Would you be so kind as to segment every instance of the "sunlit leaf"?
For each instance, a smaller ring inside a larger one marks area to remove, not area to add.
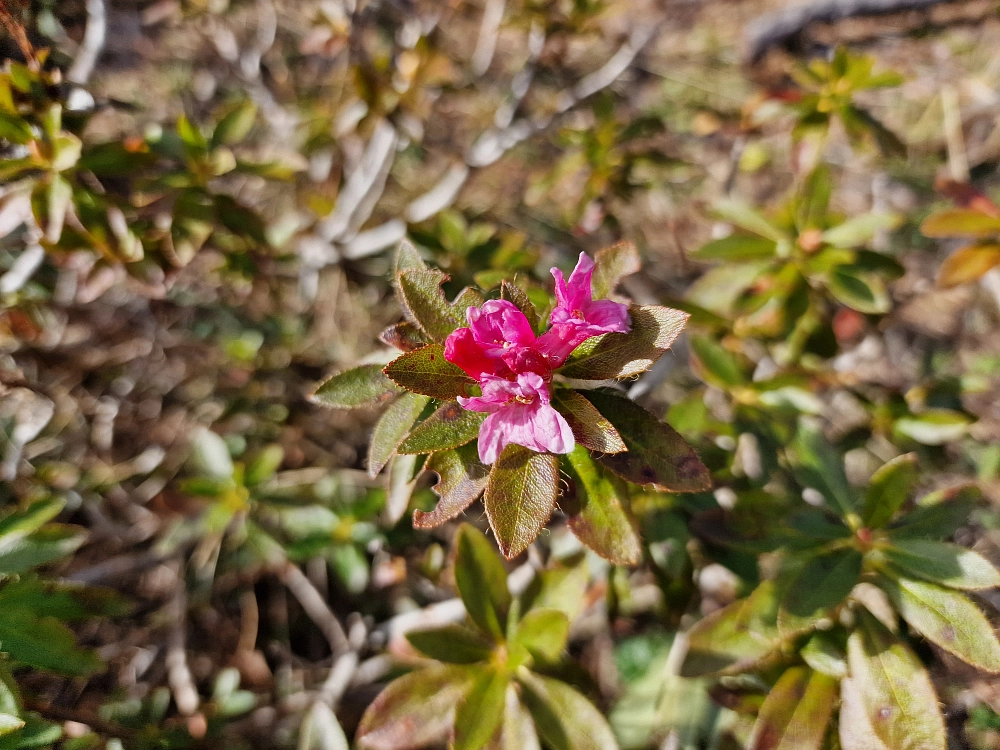
[[[565,417],[572,430],[577,443],[595,452],[611,454],[625,451],[626,447],[620,436],[611,423],[579,392],[569,389],[560,388],[553,392],[551,402],[553,407]]]
[[[920,229],[925,236],[935,238],[961,237],[980,238],[1000,234],[1000,218],[970,208],[950,208],[930,215],[922,223]]]
[[[588,547],[615,564],[636,565],[642,558],[642,544],[635,522],[628,509],[627,487],[623,481],[593,460],[585,447],[578,445],[566,458],[576,490],[563,501],[563,509],[569,517],[568,524],[573,533]]]
[[[470,411],[463,408],[455,401],[448,401],[440,406],[437,410],[410,432],[399,448],[399,452],[420,454],[446,450],[464,445],[477,438],[482,424],[488,415],[483,412]]]
[[[429,397],[412,393],[403,393],[383,413],[376,424],[369,444],[367,468],[370,476],[375,477],[396,453],[399,447],[429,402]]]
[[[436,342],[442,343],[453,330],[466,324],[464,310],[450,304],[445,298],[440,285],[448,279],[447,275],[434,269],[424,269],[410,268],[401,271],[398,276],[398,286],[401,302],[415,323]]]
[[[500,559],[484,535],[470,524],[463,524],[456,535],[457,555],[455,569],[456,584],[471,619],[485,632],[500,640],[504,636],[507,616],[512,600],[507,584],[507,574]]]
[[[978,553],[953,544],[938,541],[914,539],[898,539],[882,550],[886,559],[896,569],[909,576],[914,576],[956,589],[977,590],[1000,587],[1000,572]]]
[[[618,745],[603,715],[581,694],[567,684],[554,679],[523,671],[517,676],[523,688],[522,699],[532,715],[539,734],[545,743],[554,750],[618,750]]]
[[[838,681],[824,674],[812,671],[804,667],[794,667],[785,671],[770,692],[762,705],[747,745],[747,750],[817,750],[821,747],[837,693]]]
[[[888,593],[899,613],[913,629],[941,648],[980,669],[994,673],[1000,672],[1000,646],[991,624],[979,609],[962,593],[928,582],[900,578],[895,580],[884,580],[879,583]]]
[[[471,505],[484,492],[490,470],[479,461],[477,445],[471,444],[456,449],[434,453],[427,461],[425,468],[438,474],[440,481],[431,488],[440,497],[437,506],[429,514],[420,510],[415,510],[413,516],[413,524],[415,528],[427,529],[436,527],[454,518]]]
[[[480,670],[468,692],[457,707],[454,728],[454,739],[452,747],[455,750],[478,750],[485,747],[500,726],[504,717],[507,688],[511,679],[506,671],[491,665]]]
[[[559,491],[559,461],[555,455],[538,453],[514,444],[506,446],[492,467],[484,495],[484,502],[491,527],[504,556],[510,559],[524,551],[536,537],[552,514]]]
[[[894,424],[895,431],[919,443],[926,445],[942,445],[957,440],[965,434],[972,420],[967,415],[954,410],[942,408],[932,408],[915,415],[899,418]]]
[[[385,403],[402,390],[386,376],[381,365],[365,365],[344,372],[329,379],[319,386],[313,395],[312,400],[321,405],[336,408],[350,408]]]
[[[918,472],[915,454],[905,454],[890,461],[879,468],[871,478],[866,495],[862,519],[869,527],[880,528],[889,522],[906,501],[917,479]]]
[[[947,257],[940,267],[937,274],[937,285],[944,287],[950,287],[977,281],[989,271],[1000,264],[1000,245],[992,244],[981,244],[960,248]]]
[[[622,278],[638,272],[641,268],[641,263],[638,251],[633,243],[624,241],[598,251],[594,257],[595,268],[592,278],[592,293],[594,299],[601,299],[609,297],[615,290]]]
[[[461,395],[467,395],[467,389],[476,383],[459,368],[445,359],[443,347],[439,344],[431,344],[418,349],[405,353],[385,367],[382,371],[398,386],[414,393],[418,393],[442,400],[452,400]]]

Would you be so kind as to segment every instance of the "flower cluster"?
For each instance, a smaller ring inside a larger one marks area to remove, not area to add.
[[[575,268],[567,281],[559,269],[553,268],[557,304],[550,316],[550,328],[537,338],[525,314],[508,300],[491,300],[465,311],[469,326],[456,329],[445,341],[445,358],[459,367],[480,384],[483,395],[457,399],[464,409],[490,413],[481,426],[478,447],[480,459],[484,464],[492,464],[507,444],[514,443],[538,452],[565,454],[573,450],[576,441],[564,417],[550,405],[552,374],[582,342],[594,336],[612,332],[626,333],[630,331],[630,319],[625,305],[608,300],[593,300],[592,285],[594,262],[582,252]]]

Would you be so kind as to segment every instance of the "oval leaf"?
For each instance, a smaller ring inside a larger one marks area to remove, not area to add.
[[[581,694],[563,682],[525,671],[519,673],[518,678],[523,688],[522,699],[532,715],[539,733],[546,744],[556,750],[618,750],[618,745],[603,715]]]
[[[410,631],[405,635],[411,645],[427,657],[448,663],[464,664],[488,661],[495,645],[484,638],[482,634],[460,624],[449,624],[435,629]]]
[[[1000,234],[1000,218],[969,208],[953,208],[937,212],[927,217],[921,225],[920,230],[925,236],[934,238],[963,237],[979,238]]]
[[[559,372],[569,378],[588,380],[618,379],[632,377],[648,370],[670,347],[682,331],[689,317],[688,313],[662,306],[630,306],[631,329],[630,333],[609,333],[589,339],[576,348]]]
[[[564,509],[569,517],[568,525],[578,539],[599,555],[615,564],[626,565],[636,565],[642,558],[642,545],[636,524],[629,511],[627,489],[623,481],[596,463],[583,445],[579,445],[566,457],[575,483],[575,493],[564,498]]]
[[[784,595],[778,617],[779,628],[783,634],[792,634],[806,630],[815,625],[816,620],[828,614],[844,600],[858,581],[861,573],[863,559],[861,553],[853,549],[842,549],[816,556],[809,560],[792,582]]]
[[[915,485],[918,473],[915,454],[910,453],[895,458],[878,469],[870,481],[865,500],[865,505],[862,518],[868,527],[880,528],[889,522],[904,503]]]
[[[507,574],[500,559],[482,532],[468,524],[463,524],[456,535],[457,554],[455,565],[455,576],[457,587],[470,617],[482,630],[498,639],[503,639],[507,617],[512,600],[507,584]]]
[[[442,343],[453,330],[466,324],[465,309],[449,304],[440,285],[450,277],[436,269],[420,268],[409,268],[398,272],[398,290],[400,301],[412,320],[435,342]]]
[[[594,257],[594,271],[591,284],[593,299],[601,299],[609,297],[615,290],[622,278],[638,272],[641,268],[641,263],[638,251],[633,243],[628,241],[622,241],[612,246],[599,250]]]
[[[368,474],[373,477],[377,475],[391,458],[396,454],[398,447],[430,401],[429,397],[411,393],[405,393],[390,405],[376,423],[369,446],[368,457]]]
[[[901,578],[895,581],[883,581],[882,585],[890,596],[896,608],[909,625],[934,644],[972,665],[989,672],[1000,673],[1000,645],[990,623],[982,613],[964,594],[931,583]]]
[[[937,284],[942,287],[951,287],[977,281],[989,271],[1000,264],[1000,245],[992,244],[988,245],[977,245],[961,248],[947,257],[937,272]]]
[[[346,409],[384,403],[402,390],[386,376],[381,365],[364,365],[332,377],[319,386],[311,397],[314,402],[327,407]]]
[[[483,412],[470,411],[461,407],[457,401],[450,401],[443,404],[429,417],[410,432],[399,448],[400,453],[420,454],[446,450],[462,446],[477,438],[480,427],[488,414]]]
[[[557,499],[559,484],[559,461],[555,455],[538,453],[511,443],[502,452],[493,466],[485,491],[484,502],[489,521],[503,555],[509,559],[523,552],[537,536],[551,515]]]
[[[1000,586],[1000,571],[979,554],[954,544],[929,540],[914,540],[900,539],[893,542],[892,546],[883,550],[884,555],[894,568],[911,577],[922,578],[951,588],[971,590],[987,589]]]
[[[491,667],[480,670],[466,695],[458,705],[455,718],[453,750],[479,750],[487,745],[503,721],[509,677],[505,670]]]
[[[861,612],[862,624],[848,638],[848,661],[853,685],[859,694],[861,706],[873,732],[888,750],[946,750],[944,724],[936,695],[927,671],[909,647],[897,640],[873,618]]]
[[[467,389],[476,383],[458,367],[445,359],[443,346],[439,344],[431,344],[401,355],[383,369],[384,374],[399,386],[409,391],[443,400],[451,400],[467,394]]]
[[[551,400],[552,406],[563,415],[573,432],[576,442],[588,449],[601,453],[613,454],[623,452],[627,449],[621,437],[610,422],[582,395],[574,390],[561,388],[554,391]]]
[[[785,671],[770,692],[762,705],[747,746],[747,750],[817,750],[821,747],[837,693],[838,680],[804,667],[794,667]]]
[[[598,391],[591,391],[584,395],[616,429],[627,447],[627,452],[601,457],[600,462],[627,480],[639,484],[652,484],[677,492],[691,492],[705,490],[712,486],[708,471],[695,452],[676,431],[630,400]]]

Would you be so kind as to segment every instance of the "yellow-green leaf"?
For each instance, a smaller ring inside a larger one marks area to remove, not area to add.
[[[470,411],[461,407],[457,401],[448,401],[440,406],[437,410],[410,432],[399,448],[400,453],[420,454],[446,450],[464,445],[478,437],[480,427],[488,415],[483,412]]]
[[[975,281],[979,279],[992,269],[1000,264],[1000,245],[994,244],[981,244],[960,248],[947,257],[939,269],[937,275],[937,284],[942,287],[951,287]]]
[[[494,464],[485,490],[484,501],[488,518],[503,555],[509,559],[523,552],[537,536],[548,520],[555,506],[560,483],[558,458],[550,454],[538,453],[518,445],[510,444],[505,448]]]
[[[445,359],[443,346],[439,344],[431,344],[402,355],[385,367],[383,373],[399,386],[414,393],[419,393],[439,400],[451,400],[461,395],[467,395],[467,389],[476,383],[458,367]]]

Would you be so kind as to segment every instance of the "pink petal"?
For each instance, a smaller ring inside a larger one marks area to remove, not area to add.
[[[575,442],[571,429],[565,419],[550,404],[537,400],[529,404],[512,402],[489,416],[480,428],[479,441],[480,460],[485,464],[491,464],[508,444],[518,444],[536,452],[567,453],[573,450]]]
[[[549,330],[542,334],[536,341],[534,348],[544,355],[549,365],[553,369],[562,365],[571,352],[581,343],[594,334],[588,331],[581,321],[575,321],[567,323],[554,323]]]
[[[475,340],[472,329],[462,327],[455,330],[446,338],[444,355],[446,360],[458,366],[473,378],[478,380],[486,374],[495,375],[508,371],[508,367],[501,360],[488,356],[483,346]]]
[[[520,394],[517,384],[506,379],[488,375],[484,375],[481,381],[482,395],[478,397],[458,397],[459,404],[467,410],[483,412],[495,412]]]
[[[476,341],[485,346],[488,350],[497,349],[496,355],[511,345],[528,346],[534,341],[535,335],[525,315],[511,302],[504,300],[489,300],[481,308],[471,307],[467,309],[466,315]]]
[[[595,265],[592,259],[581,251],[576,267],[571,274],[568,284],[568,291],[575,304],[573,306],[575,310],[592,299],[592,277]]]
[[[583,310],[584,320],[594,333],[620,332],[625,333],[630,332],[630,317],[626,305],[607,300],[600,300],[587,303]]]
[[[480,428],[478,443],[479,460],[485,465],[489,465],[495,462],[500,453],[507,443],[504,432],[502,419],[500,413],[494,413],[487,417]]]

